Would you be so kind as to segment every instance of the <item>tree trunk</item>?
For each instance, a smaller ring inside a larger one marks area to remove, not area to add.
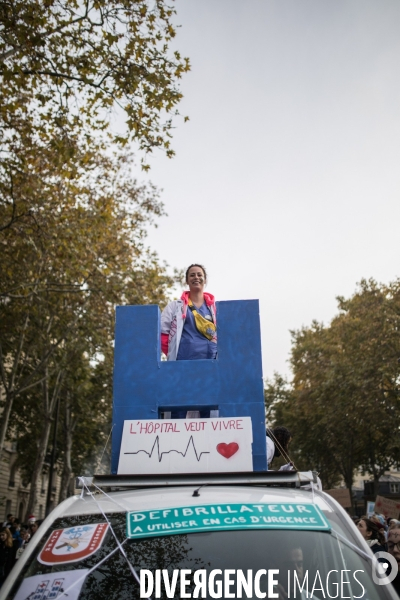
[[[379,473],[374,472],[373,487],[373,492],[376,499],[377,494],[378,496],[379,494],[379,481],[380,477]]]
[[[376,468],[376,460],[374,447],[373,440],[370,439],[370,454],[371,454],[370,458],[372,475],[373,475],[373,493],[375,497],[379,494],[379,479],[381,475],[381,470]]]
[[[3,449],[6,435],[14,398],[14,390],[15,380],[17,372],[25,338],[25,334],[30,317],[26,316],[19,340],[18,345],[11,372],[9,375],[9,381],[7,384],[6,365],[6,359],[3,355],[2,348],[0,344],[0,370],[1,378],[5,391],[6,400],[5,401],[5,405],[1,415],[0,436],[0,454]]]
[[[352,487],[354,479],[354,475],[353,440],[350,438],[347,454],[344,460],[340,461],[340,470],[345,482],[346,488],[349,489],[350,494],[351,502],[350,514],[354,514],[354,504],[352,492]]]
[[[43,427],[40,439],[38,443],[38,448],[33,467],[30,483],[30,491],[27,508],[27,517],[33,513],[37,500],[37,481],[42,472],[44,460],[46,455],[52,420],[49,417],[44,418]],[[50,480],[48,485],[51,485]]]
[[[0,454],[3,449],[6,435],[8,427],[9,420],[12,408],[14,397],[13,393],[7,393],[6,391],[5,398],[5,402],[3,412],[2,410],[2,415],[0,427]]]
[[[43,418],[43,426],[40,438],[38,444],[38,449],[33,468],[30,483],[30,490],[27,509],[27,516],[33,513],[37,500],[37,482],[38,478],[42,473],[43,465],[47,450],[55,405],[60,389],[61,371],[59,371],[51,400],[49,400],[48,385],[48,379],[47,368],[46,371],[46,378],[43,384],[43,399],[44,403]],[[51,486],[52,482],[49,480],[47,485]]]
[[[5,390],[5,405],[1,414],[0,425],[0,454],[3,449],[7,432],[10,417],[14,400],[17,396],[43,382],[45,378],[40,377],[41,370],[47,362],[57,346],[59,342],[52,347],[40,364],[33,369],[33,372],[21,381],[17,382],[17,373],[23,354],[23,348],[26,330],[29,322],[29,316],[27,314],[20,337],[17,350],[13,362],[11,372],[7,375],[2,349],[0,343],[0,374],[2,383]],[[31,382],[36,374],[39,375],[39,380]],[[49,320],[49,329],[51,324],[52,319]]]
[[[64,457],[63,470],[59,498],[59,502],[60,502],[68,497],[69,486],[72,473],[71,458],[73,428],[71,414],[72,410],[69,398],[69,393],[67,393],[65,404],[65,413],[64,426],[65,436]]]

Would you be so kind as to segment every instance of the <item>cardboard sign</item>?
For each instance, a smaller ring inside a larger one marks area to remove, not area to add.
[[[258,300],[217,301],[218,327],[218,358],[214,360],[195,360],[161,361],[160,332],[160,311],[157,305],[116,306],[113,391],[112,444],[111,473],[133,474],[137,472],[129,464],[127,468],[120,463],[124,422],[129,421],[158,419],[161,412],[174,412],[178,407],[186,412],[199,410],[211,417],[211,410],[218,410],[218,417],[234,419],[244,416],[252,418],[252,441],[253,463],[247,470],[267,471],[265,423],[265,409]],[[169,473],[169,468],[164,469],[137,471],[141,473]],[[239,440],[227,438],[215,442],[230,444]],[[171,472],[188,472],[181,468],[176,469],[171,464]],[[203,469],[204,454],[199,464],[204,472],[211,469]],[[163,440],[159,439],[160,447],[164,452]],[[178,414],[170,414],[171,418],[177,418]],[[165,465],[165,454],[160,466]],[[200,472],[197,467],[190,472]],[[181,451],[185,451],[186,441]],[[138,449],[148,449],[142,445]],[[237,454],[227,460],[232,461]]]
[[[284,503],[268,504],[264,503],[252,504],[224,504],[218,504],[169,508],[156,510],[132,511],[127,514],[127,537],[132,539],[221,530],[270,529],[309,530],[330,531],[330,526],[323,514],[316,505],[306,504]]]
[[[82,560],[93,554],[100,548],[109,527],[108,523],[100,523],[55,530],[50,536],[38,557],[38,561],[47,565],[65,564]]]
[[[351,501],[350,490],[346,488],[338,488],[336,489],[324,490],[327,494],[331,495],[341,506],[345,508],[349,508],[352,506]]]
[[[400,502],[396,500],[392,500],[378,495],[375,502],[375,512],[382,514],[387,518],[393,518],[398,519],[400,511]]]
[[[33,576],[24,579],[21,584],[16,595],[14,596],[14,600],[51,600],[59,599],[62,600],[78,600],[79,595],[89,569],[74,570]]]
[[[118,470],[118,474],[144,474],[230,472],[253,471],[252,452],[252,425],[250,417],[236,417],[234,418],[185,419],[173,419],[125,421],[121,446]]]

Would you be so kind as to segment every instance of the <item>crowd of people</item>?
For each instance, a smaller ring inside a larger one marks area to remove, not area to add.
[[[380,514],[373,514],[371,517],[363,516],[359,518],[354,518],[355,523],[362,535],[374,554],[381,552],[387,552],[394,557],[400,569],[400,521],[393,518],[386,519],[384,515]],[[400,571],[392,583],[400,597]],[[379,561],[385,563],[385,559],[380,557]]]
[[[383,514],[375,513],[369,517],[365,516],[352,518],[359,531],[374,554],[381,552],[387,552],[394,557],[399,567],[399,571],[392,583],[398,595],[400,596],[400,520],[393,518],[386,519]],[[267,454],[268,468],[271,468],[274,458],[281,456],[289,462],[279,470],[290,470],[294,466],[288,454],[288,448],[292,438],[291,433],[284,427],[276,427],[273,429],[267,429]],[[386,563],[385,558],[376,558],[380,563]],[[391,568],[389,565],[388,574],[390,573]]]
[[[0,587],[19,558],[20,558],[26,547],[36,532],[41,522],[37,520],[33,514],[29,516],[26,523],[22,524],[20,520],[11,514],[8,514],[6,520],[0,528]]]

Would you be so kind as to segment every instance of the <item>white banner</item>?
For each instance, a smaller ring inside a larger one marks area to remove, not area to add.
[[[252,431],[251,416],[230,418],[137,420],[124,421],[124,426],[119,459],[118,474],[156,474],[179,473],[236,472],[253,470],[252,457]]]
[[[50,600],[54,599],[61,600],[77,600],[89,569],[81,569],[77,570],[63,571],[55,573],[49,573],[45,575],[37,575],[26,578],[22,581],[14,600]]]

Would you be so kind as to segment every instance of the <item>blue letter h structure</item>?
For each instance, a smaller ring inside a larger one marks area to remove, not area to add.
[[[253,471],[267,471],[265,417],[258,299],[237,301],[222,301],[217,303],[218,339],[218,356],[217,360],[161,361],[160,336],[160,311],[157,305],[139,306],[118,306],[116,312],[112,449],[112,473],[117,474],[124,420],[159,419],[161,413],[178,409],[187,410],[215,409],[219,411],[219,417],[251,417],[253,433]]]

